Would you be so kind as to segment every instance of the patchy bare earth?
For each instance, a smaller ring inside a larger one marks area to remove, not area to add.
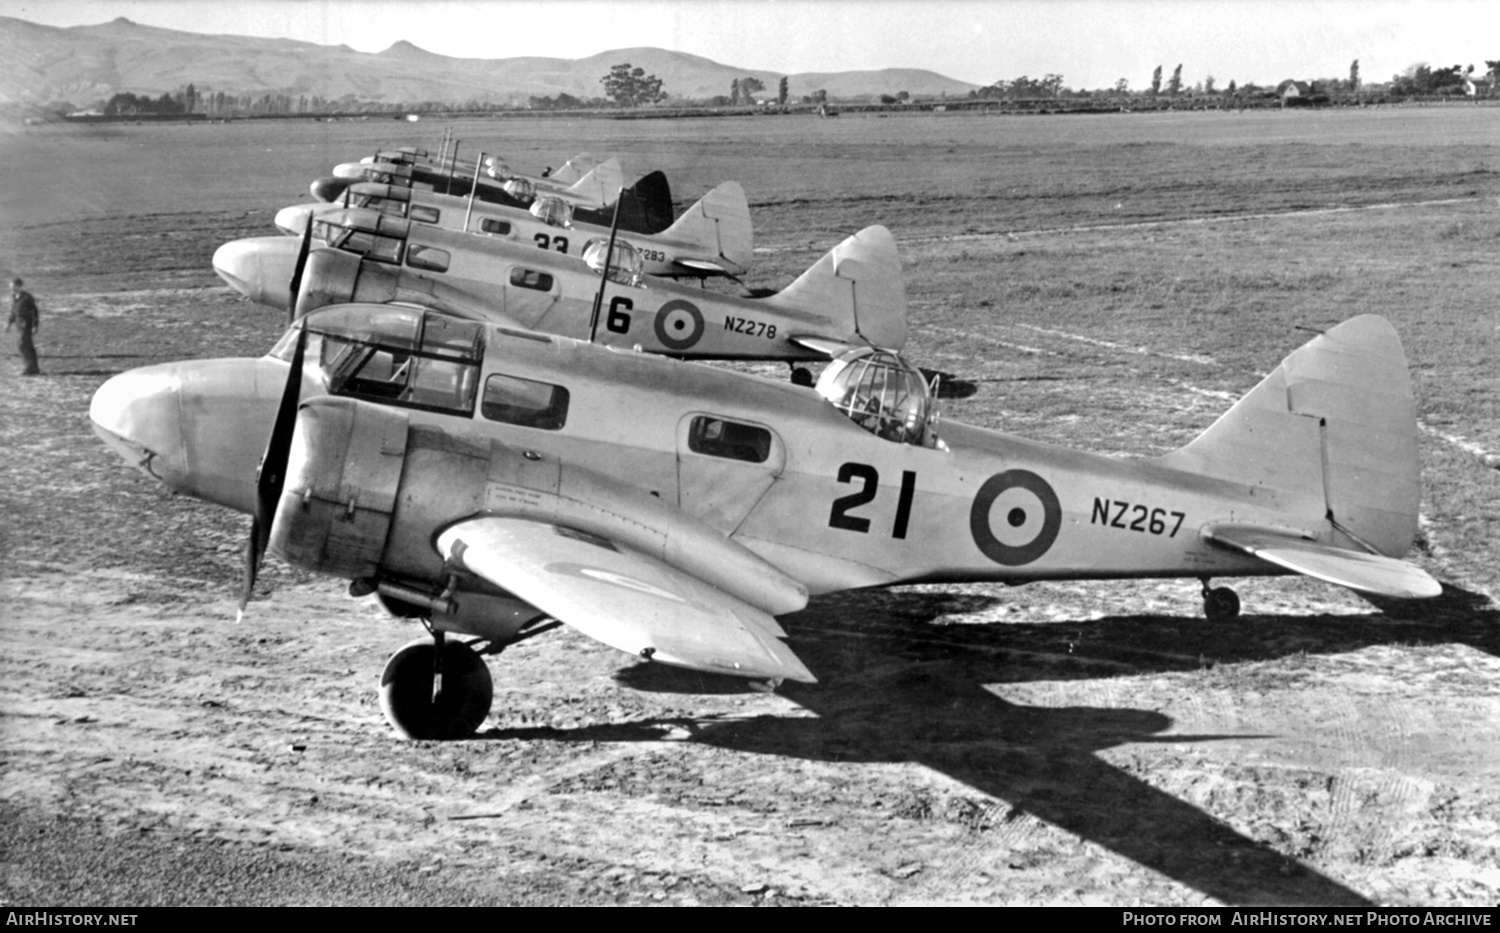
[[[784,621],[794,649],[822,681],[762,695],[734,681],[642,665],[565,628],[491,658],[497,701],[483,733],[469,742],[411,744],[390,734],[375,698],[384,658],[421,631],[322,581],[269,561],[248,619],[236,625],[233,605],[246,518],[168,495],[103,448],[87,425],[88,398],[109,374],[164,359],[261,354],[280,330],[275,312],[238,301],[213,277],[208,258],[225,239],[269,233],[274,209],[297,200],[313,175],[379,141],[389,127],[257,128],[254,141],[213,128],[129,127],[72,138],[3,138],[50,168],[23,185],[55,191],[61,214],[41,217],[34,189],[7,204],[3,274],[24,274],[43,307],[43,379],[19,379],[16,360],[0,364],[0,509],[0,897],[6,905],[289,904],[1291,904],[1492,905],[1500,901],[1500,616],[1497,610],[1494,323],[1500,153],[1418,126],[1419,146],[1371,113],[1368,125],[1278,124],[1293,140],[1260,144],[1264,126],[1200,123],[1141,122],[1141,139],[1081,145],[1091,126],[1121,135],[1117,122],[844,120],[782,128],[769,121],[695,127],[541,122],[468,129],[532,141],[509,161],[555,165],[569,147],[621,153],[629,172],[664,164],[682,201],[725,177],[746,181],[766,264],[750,284],[780,287],[846,233],[873,221],[892,226],[908,264],[914,361],[947,374],[949,415],[1088,449],[1150,454],[1188,440],[1307,335],[1296,327],[1370,310],[1390,315],[1407,340],[1424,424],[1425,531],[1413,558],[1445,582],[1445,597],[1422,605],[1375,605],[1339,590],[1291,578],[1237,582],[1246,614],[1230,624],[1204,622],[1195,581],[925,586],[824,597]],[[1156,177],[1165,150],[1186,164],[1290,166],[1258,206],[1245,178]],[[131,186],[58,181],[107,154]],[[1410,208],[1287,216],[1314,204],[1365,207],[1397,200]],[[1032,179],[1057,212],[1008,192],[1005,177]],[[1063,157],[1100,170],[1064,185],[1046,169]],[[1119,212],[1157,227],[1064,232],[1053,228],[1116,223]],[[1186,223],[1201,214],[1273,213],[1225,224]],[[1367,186],[1346,164],[1372,148]]]

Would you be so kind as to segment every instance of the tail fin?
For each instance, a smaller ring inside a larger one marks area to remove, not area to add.
[[[1324,503],[1327,518],[1346,545],[1398,558],[1407,552],[1419,527],[1420,483],[1414,396],[1402,347],[1393,326],[1380,316],[1364,315],[1340,324],[1293,352],[1264,380],[1194,441],[1159,460],[1165,465]]]
[[[689,258],[702,259],[730,275],[743,275],[748,271],[753,253],[753,236],[748,204],[742,187],[736,182],[730,181],[717,186],[691,207],[663,233],[662,237],[699,246],[699,251]]]
[[[549,178],[561,184],[570,185],[580,180],[589,172],[598,166],[598,160],[590,154],[582,153],[569,160],[560,167],[550,173]]]
[[[601,206],[612,203],[623,186],[623,172],[617,160],[611,158],[597,166],[576,182],[566,189],[567,193],[591,205]]]
[[[650,235],[659,234],[671,226],[673,217],[670,189],[663,172],[655,171],[643,177],[619,194],[619,230]],[[607,227],[612,224],[616,212],[612,201],[603,208],[573,213],[576,220]]]
[[[899,254],[893,236],[884,226],[868,227],[845,240],[824,256],[784,290],[763,300],[785,308],[815,314],[826,319],[845,334],[856,334],[875,347],[899,351],[904,345],[907,335],[907,302]]]

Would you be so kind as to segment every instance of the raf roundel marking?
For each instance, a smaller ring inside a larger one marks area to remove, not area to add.
[[[693,304],[683,299],[674,299],[663,304],[657,312],[654,323],[655,336],[667,349],[677,351],[685,350],[695,345],[703,335],[705,328],[704,316]]]
[[[1030,471],[1017,469],[1003,472],[990,477],[980,488],[971,507],[970,524],[972,538],[983,554],[997,563],[1008,566],[1021,566],[1035,561],[1049,550],[1059,533],[1062,518],[1060,503],[1054,490],[1042,477]],[[1000,529],[993,528],[991,513],[993,505],[1003,497]]]

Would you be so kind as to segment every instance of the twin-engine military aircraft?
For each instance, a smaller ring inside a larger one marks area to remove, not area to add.
[[[420,162],[389,162],[378,158],[340,164],[333,169],[334,177],[355,181],[396,174],[405,174],[415,178],[424,177],[435,186],[437,177],[457,178],[467,176],[472,183],[483,172],[483,177],[498,183],[510,193],[516,195],[518,191],[555,196],[577,206],[597,208],[605,206],[624,185],[623,172],[618,161],[612,158],[597,165],[576,182],[566,185],[551,181],[512,173],[503,161],[492,157],[484,164],[454,165],[443,168]]]
[[[214,254],[214,269],[236,290],[258,302],[302,315],[326,305],[353,302],[400,302],[418,305],[458,317],[587,339],[685,358],[757,360],[825,361],[855,346],[899,350],[906,343],[906,297],[896,241],[884,227],[869,227],[839,244],[781,292],[758,300],[726,295],[643,275],[642,253],[671,265],[671,254],[644,241],[639,250],[619,240],[611,253],[601,236],[592,264],[536,245],[420,224],[371,209],[345,209],[320,214],[312,221],[311,238],[327,245],[316,250],[282,235],[251,238],[226,243]],[[710,217],[718,243],[724,242],[723,224]]]
[[[542,187],[529,178],[511,175],[503,180],[483,176],[476,170],[466,173],[420,161],[343,163],[335,168],[335,176],[314,179],[309,190],[315,199],[329,203],[340,200],[349,186],[362,181],[439,192],[527,210],[539,195],[562,199],[572,206],[577,221],[604,226],[617,224],[620,229],[653,235],[667,229],[673,221],[673,206],[670,186],[663,172],[653,171],[625,188],[618,163],[612,159],[600,164],[568,188]],[[614,206],[618,194],[619,210]]]
[[[314,202],[289,206],[276,213],[275,225],[286,234],[301,235],[307,228],[307,220],[344,208],[364,208],[451,230],[469,230],[581,258],[585,246],[595,238],[608,238],[609,227],[573,221],[574,208],[555,198],[539,195],[526,210],[416,189],[362,181],[347,188],[342,202]],[[655,235],[626,233],[621,239],[631,245],[642,261],[644,274],[660,277],[742,276],[748,272],[753,256],[753,235],[748,203],[740,184],[730,181],[713,188],[663,232]]]
[[[1359,316],[1306,343],[1197,439],[1164,457],[1134,460],[1083,453],[938,419],[927,382],[894,353],[865,347],[827,365],[816,388],[397,305],[346,304],[318,309],[295,323],[267,357],[162,364],[117,375],[95,393],[90,414],[96,430],[122,457],[171,489],[252,514],[245,599],[264,546],[296,566],[350,580],[353,595],[375,593],[391,612],[421,619],[433,635],[396,651],[381,677],[382,708],[394,728],[416,739],[467,735],[485,720],[493,692],[483,657],[563,622],[640,659],[767,682],[815,680],[788,646],[776,616],[802,609],[812,594],[909,583],[1151,577],[1199,578],[1211,618],[1236,614],[1239,599],[1209,578],[1294,572],[1365,592],[1409,599],[1440,593],[1438,581],[1399,559],[1414,541],[1420,497],[1414,400],[1399,338],[1385,319]]]

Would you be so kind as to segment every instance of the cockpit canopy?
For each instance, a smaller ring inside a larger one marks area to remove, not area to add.
[[[513,198],[522,201],[530,201],[535,195],[535,187],[528,179],[513,177],[506,181],[503,186],[504,192]]]
[[[613,254],[608,261],[608,278],[616,283],[636,287],[640,285],[644,274],[642,261],[636,249],[629,243],[622,240],[615,240]],[[604,271],[609,243],[608,238],[593,238],[585,244],[582,257],[592,270],[598,273]]]
[[[898,443],[935,447],[938,441],[931,429],[936,417],[929,386],[919,371],[905,362],[894,352],[870,348],[861,348],[843,353],[825,368],[816,385],[816,391],[855,423],[873,434]]]
[[[402,248],[410,228],[409,221],[399,216],[365,208],[332,211],[314,220],[313,236],[332,247],[360,254],[379,261],[397,263],[401,261]]]
[[[455,413],[472,413],[484,349],[484,325],[430,311],[395,305],[344,304],[313,311],[291,328],[271,351],[271,356],[290,361],[301,330],[307,333],[306,361],[320,371],[329,393],[408,408]]]
[[[543,196],[535,199],[530,206],[529,210],[532,215],[548,225],[558,227],[571,227],[573,212],[572,206],[560,198],[549,196]]]

